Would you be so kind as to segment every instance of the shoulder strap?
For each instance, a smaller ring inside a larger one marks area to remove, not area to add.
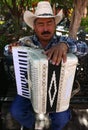
[[[31,36],[26,36],[24,37],[20,39],[19,38],[19,42],[20,42],[25,46],[36,48],[37,48],[39,47],[35,45],[30,37]]]

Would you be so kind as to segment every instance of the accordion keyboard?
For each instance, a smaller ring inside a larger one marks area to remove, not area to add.
[[[19,48],[19,51],[16,47],[16,49],[14,49],[13,53],[13,57],[16,57],[12,60],[14,60],[14,66],[15,74],[17,89],[17,93],[22,96],[27,98],[31,98],[30,97],[28,86],[27,79],[28,79],[27,74],[28,63],[27,58],[27,49],[24,48],[22,51],[22,49],[20,50]]]

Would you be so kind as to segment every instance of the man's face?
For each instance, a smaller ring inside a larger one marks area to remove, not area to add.
[[[55,32],[56,26],[54,18],[39,18],[35,20],[34,25],[34,30],[40,41],[49,41],[53,36]]]

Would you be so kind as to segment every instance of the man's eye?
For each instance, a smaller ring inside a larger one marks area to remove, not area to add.
[[[39,26],[43,26],[43,24],[39,24]]]
[[[49,24],[48,22],[48,25],[52,25],[51,21]]]

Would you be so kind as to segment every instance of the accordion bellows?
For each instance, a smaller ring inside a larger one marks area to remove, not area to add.
[[[73,54],[69,53],[67,55],[67,59],[66,63],[61,62],[59,66],[54,65],[48,61],[46,56],[42,53],[43,51],[42,49],[38,49],[25,47],[19,46],[21,47],[13,47],[12,51],[13,53],[13,59],[14,69],[16,81],[17,89],[17,93],[22,96],[31,100],[34,110],[37,114],[38,113],[59,112],[64,111],[67,109],[68,109],[70,101],[73,84],[76,70],[76,68],[78,61],[77,57]]]

